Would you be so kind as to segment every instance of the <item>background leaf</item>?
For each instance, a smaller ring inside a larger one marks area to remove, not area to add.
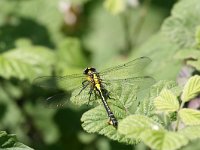
[[[18,150],[33,150],[33,149],[19,142],[18,141],[15,135],[11,134],[8,134],[4,131],[0,131],[0,148],[2,149],[15,150],[13,149]]]
[[[175,5],[174,9],[173,9],[171,17],[165,20],[164,24],[162,26],[162,33],[163,33],[172,41],[170,42],[174,42],[182,48],[189,48],[195,46],[195,36],[196,29],[199,25],[200,17],[200,13],[199,11],[200,5],[198,0],[186,1],[188,0],[183,0],[181,1]]]

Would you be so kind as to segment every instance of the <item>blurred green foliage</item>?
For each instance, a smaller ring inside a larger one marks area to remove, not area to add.
[[[84,68],[91,65],[101,69],[110,66],[123,63],[138,57],[147,56],[154,61],[144,70],[151,75],[157,80],[176,80],[180,72],[183,62],[191,66],[197,71],[199,71],[200,57],[199,51],[200,39],[200,33],[199,29],[200,21],[200,5],[199,0],[183,0],[179,1],[171,0],[164,1],[154,0],[131,0],[140,3],[133,5],[130,0],[122,1],[104,0],[106,1],[76,0],[58,0],[54,1],[44,0],[1,0],[0,3],[0,142],[1,148],[15,147],[23,149],[32,149],[24,145],[25,144],[35,149],[49,150],[60,149],[89,150],[146,149],[147,147],[141,143],[137,145],[126,145],[113,140],[121,141],[121,135],[106,129],[101,131],[104,136],[96,134],[88,134],[83,129],[91,133],[93,128],[95,132],[101,132],[94,128],[97,122],[93,121],[92,127],[85,123],[82,129],[81,121],[89,121],[97,119],[94,111],[99,108],[99,113],[103,112],[102,105],[88,111],[89,107],[79,107],[71,105],[61,109],[49,109],[44,107],[41,103],[47,97],[55,94],[57,91],[43,91],[32,84],[33,79],[39,76],[52,75],[63,75],[75,73],[81,73]],[[158,117],[154,116],[152,100],[145,98],[140,104],[135,113],[140,114],[145,114],[153,118],[158,121],[162,122]],[[158,96],[164,86],[176,93],[180,93],[180,89],[174,89],[176,84],[172,81],[160,81],[150,90],[150,95],[154,97]],[[194,141],[183,149],[198,149],[199,141]],[[116,111],[119,117],[126,117],[117,111]],[[125,137],[122,141],[129,141]],[[127,143],[136,143],[131,140]]]

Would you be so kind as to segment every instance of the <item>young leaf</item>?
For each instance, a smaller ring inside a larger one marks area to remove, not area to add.
[[[141,140],[146,144],[153,149],[160,150],[174,150],[180,148],[182,146],[186,145],[188,143],[188,139],[184,136],[180,134],[173,132],[169,132],[165,130],[150,130],[150,129],[143,132],[143,134],[141,136]]]
[[[33,150],[33,149],[19,142],[18,141],[15,135],[11,134],[8,134],[4,131],[0,131],[0,149],[8,149],[23,150]]]
[[[179,114],[180,117],[184,124],[189,125],[200,125],[200,111],[192,109],[188,109],[184,108],[186,109],[181,109],[178,114]]]
[[[106,111],[104,107],[102,106],[98,106],[88,111],[82,115],[81,121],[83,122],[82,127],[89,133],[94,133],[96,132],[102,135],[104,135],[110,138],[111,139],[116,140],[120,142],[124,142],[130,144],[135,144],[136,142],[136,140],[128,138],[125,136],[117,132],[116,128],[111,125],[108,124],[109,119],[106,113]],[[126,111],[123,109],[119,107],[119,102],[115,102],[115,104],[112,100],[112,104],[114,104],[114,105],[109,105],[114,114],[118,121],[119,123],[120,121],[120,120],[126,116]],[[121,107],[123,107],[122,105]]]
[[[200,76],[196,75],[192,77],[188,80],[188,81],[184,87],[183,92],[181,98],[182,101],[185,102],[192,100],[190,99],[197,97],[200,92]]]
[[[126,2],[122,0],[105,0],[104,5],[104,7],[108,10],[113,14],[114,14],[114,15],[119,13],[125,10],[125,8]]]
[[[155,104],[156,109],[167,113],[168,112],[173,112],[178,110],[179,108],[179,103],[177,98],[170,90],[164,89],[163,89],[158,97],[156,97],[154,101],[154,106]]]
[[[140,138],[141,134],[147,132],[145,131],[149,129],[156,130],[161,130],[163,129],[161,125],[157,123],[153,120],[145,116],[141,115],[131,115],[127,117],[120,122],[119,127],[118,129],[119,133],[124,134],[129,138]]]
[[[190,126],[186,127],[178,131],[178,133],[182,134],[183,135],[189,139],[192,140],[196,140],[194,139],[200,138],[200,126]]]

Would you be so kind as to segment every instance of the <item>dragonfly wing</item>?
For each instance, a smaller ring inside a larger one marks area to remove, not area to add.
[[[49,108],[60,108],[65,106],[68,101],[69,103],[70,98],[70,94],[68,93],[59,93],[61,94],[57,94],[52,96],[48,98],[44,101],[43,101],[45,106]]]
[[[105,83],[108,83],[108,86],[112,86],[116,84],[124,85],[123,84],[134,86],[138,88],[140,90],[146,89],[148,88],[155,83],[155,79],[149,76],[143,76],[141,77],[137,77],[122,79],[116,79],[110,80],[106,80]]]
[[[122,79],[134,77],[139,75],[137,74],[142,71],[151,61],[151,59],[147,57],[141,57],[139,58],[138,58],[122,65],[117,65],[119,66],[109,68],[101,72],[100,73],[102,79]]]
[[[61,76],[44,76],[36,78],[33,82],[33,84],[34,84],[40,87],[50,89],[48,88],[56,89],[60,88],[61,89],[68,91],[72,90],[76,88],[81,85],[83,81],[85,78],[86,77],[82,75],[78,75],[74,74],[75,75]]]

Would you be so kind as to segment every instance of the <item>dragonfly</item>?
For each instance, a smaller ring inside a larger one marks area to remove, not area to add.
[[[63,106],[66,102],[70,100],[69,92],[70,93],[77,89],[81,89],[76,96],[80,96],[82,94],[86,93],[82,91],[88,91],[88,104],[90,101],[92,95],[98,96],[101,100],[106,111],[109,119],[108,124],[113,125],[116,129],[118,125],[118,121],[108,104],[107,99],[111,99],[109,90],[107,88],[108,85],[116,83],[123,84],[131,84],[135,85],[141,89],[147,88],[152,85],[156,81],[152,77],[148,76],[139,76],[138,73],[142,71],[151,61],[151,59],[147,57],[140,57],[135,59],[124,64],[118,65],[104,70],[99,72],[93,67],[88,67],[80,74],[75,74],[63,76],[43,76],[39,77],[34,80],[34,84],[40,87],[49,89],[52,88],[59,88],[64,89],[65,93],[54,95],[46,99],[47,106],[54,107],[58,107]]]

